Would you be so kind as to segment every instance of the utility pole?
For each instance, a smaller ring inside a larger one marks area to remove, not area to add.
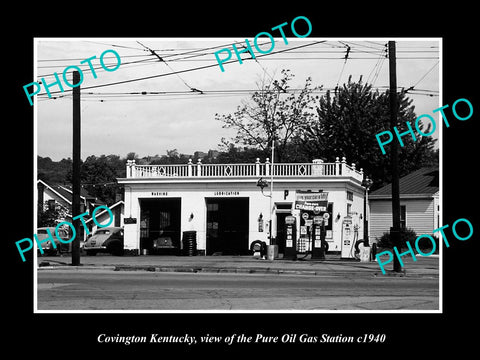
[[[269,214],[269,244],[273,246],[272,239],[272,222],[273,202],[273,190],[274,174],[273,176],[274,168],[274,156],[275,138],[274,136],[272,140],[271,153],[271,162],[270,177],[271,175],[270,184],[270,196],[269,207],[270,205]]]
[[[367,177],[362,181],[362,186],[365,187],[364,197],[364,245],[365,247],[369,247],[368,223],[369,222],[368,209],[368,192],[370,188],[373,183],[373,181]]]
[[[396,141],[392,141],[391,145],[391,163],[392,185],[392,223],[393,225],[390,230],[390,237],[394,246],[400,251],[401,250],[400,239],[400,205],[399,182],[398,159],[398,146]],[[389,95],[390,105],[390,130],[392,134],[395,133],[393,128],[396,126],[398,109],[397,98],[396,63],[396,50],[395,41],[389,41],[388,45],[389,63],[390,91]],[[394,255],[393,271],[398,273],[402,271],[398,258]]]
[[[80,85],[73,88],[73,140],[72,157],[73,161],[72,178],[72,219],[80,214],[80,178],[81,128],[81,121],[80,117],[81,113],[80,98]],[[72,243],[72,265],[76,266],[80,265],[80,241],[81,221],[80,218],[72,221],[76,233],[75,238]],[[78,71],[73,71],[73,84],[80,84],[80,75]]]

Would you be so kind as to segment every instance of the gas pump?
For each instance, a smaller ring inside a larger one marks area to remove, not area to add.
[[[297,241],[297,253],[307,254],[310,250],[310,246],[311,240],[310,236],[311,234],[311,227],[314,221],[310,217],[310,213],[305,211],[301,213],[300,230],[300,235]]]
[[[325,235],[326,233],[324,219],[322,216],[314,216],[313,220],[312,233],[312,259],[325,259]]]
[[[342,223],[342,232],[341,255],[342,258],[354,258],[354,244],[355,240],[354,239],[354,232],[352,220],[351,218],[345,218]]]
[[[286,232],[286,236],[284,254],[284,259],[292,259],[292,260],[296,259],[296,222],[296,218],[293,216],[287,216],[285,219]]]

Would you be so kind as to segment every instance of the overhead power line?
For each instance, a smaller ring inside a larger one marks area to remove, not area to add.
[[[149,51],[149,55],[128,55],[124,57],[139,57],[143,59],[124,63],[121,65],[150,65],[154,63],[163,62],[172,72],[141,77],[104,84],[82,87],[82,93],[86,101],[101,101],[121,99],[133,99],[142,100],[153,97],[163,97],[171,99],[172,95],[183,98],[194,93],[211,97],[237,96],[252,92],[257,90],[224,90],[212,91],[198,90],[190,86],[179,74],[205,69],[218,66],[216,63],[175,71],[169,66],[168,62],[179,61],[212,61],[212,59],[200,58],[213,54],[212,50],[228,46],[223,45],[186,51],[178,53],[161,56],[154,50],[139,42],[143,49],[130,47],[135,50]],[[372,86],[378,77],[381,68],[386,58],[386,49],[385,44],[374,44],[379,48],[369,45],[359,44],[348,41],[336,43],[323,40],[283,49],[267,54],[260,54],[254,59],[262,69],[264,73],[271,77],[263,66],[258,62],[257,57],[266,60],[314,60],[318,59],[337,60],[343,60],[343,65],[337,83],[338,88],[347,60],[366,59],[376,59],[377,61],[367,80],[367,83],[373,73]],[[86,92],[86,90],[164,77],[164,76],[175,75],[180,78],[185,85],[190,91],[181,92],[175,91],[151,91],[116,93],[100,93]],[[414,89],[439,63],[438,57],[426,57],[430,59],[436,59],[437,63],[420,78],[415,85],[406,90],[412,95],[438,96],[438,92],[427,90]],[[323,53],[336,55],[333,57],[319,57],[315,56],[289,57],[281,56],[288,53],[309,54]],[[59,91],[51,91],[50,94],[61,94],[53,98],[63,98],[71,96],[71,90],[67,89],[63,92]],[[360,54],[364,52],[371,54],[379,54],[375,57],[367,56],[352,56],[352,54]],[[46,94],[38,94],[39,100],[49,100]],[[321,45],[327,48],[315,48],[311,50],[305,50],[315,45]],[[238,59],[233,59],[223,64],[236,63]],[[245,53],[245,60],[250,60],[249,53]],[[54,59],[50,61],[67,61],[65,60]],[[418,58],[408,56],[404,59]],[[180,49],[167,49],[173,51]],[[397,61],[403,59],[397,57]],[[382,87],[374,87],[378,90]],[[327,91],[324,87],[321,91]],[[166,61],[167,56],[170,60]],[[46,62],[49,60],[41,60]],[[296,89],[288,89],[293,91]]]
[[[403,91],[406,93],[413,91],[418,84],[439,64],[439,61],[437,61],[420,79],[412,86]]]
[[[185,99],[201,99],[222,98],[236,96],[245,96],[261,90],[259,89],[220,89],[218,90],[204,90],[202,96],[195,95],[190,91],[145,91],[123,92],[86,92],[82,93],[82,101],[97,101],[101,102],[112,101],[136,101]],[[438,96],[438,91],[419,89],[415,89],[410,92],[411,95]],[[337,88],[331,88],[324,87],[317,89],[312,89],[312,93],[323,94],[329,91],[333,91]],[[290,88],[283,91],[286,94],[294,94],[303,91],[303,88]],[[378,91],[384,91],[389,86],[377,86],[371,88]],[[71,94],[66,95],[60,95],[55,98],[62,99],[69,99]],[[49,100],[45,93],[38,100]],[[404,89],[398,88],[399,92]]]
[[[425,74],[421,77],[413,87],[415,87],[430,73],[439,63],[439,61],[437,61]]]
[[[122,66],[134,64],[142,64],[147,62],[149,63],[156,62],[156,60],[151,58],[147,59],[139,60],[134,61],[126,62],[121,63]],[[50,76],[54,76],[55,72],[52,73],[39,75],[38,74],[37,78],[47,77]],[[63,66],[56,65],[58,66],[40,66],[37,68],[49,68],[54,67],[63,68],[66,66],[62,65]],[[87,72],[87,73],[91,71],[90,67],[84,66],[86,67],[82,69],[82,72]],[[105,63],[104,65],[108,67],[111,65],[117,65],[117,61],[116,63]],[[102,69],[101,65],[96,67],[93,67],[94,70],[98,70]]]
[[[149,51],[150,51],[150,53],[159,59],[159,61],[164,63],[172,72],[172,73],[176,73],[175,72],[171,66],[156,52],[138,41],[136,42],[138,43]],[[202,91],[192,87],[186,83],[186,81],[177,73],[176,72],[177,77],[183,82],[185,86],[189,88],[191,91],[196,92],[202,93]]]
[[[282,60],[294,61],[327,60],[335,60],[344,59],[345,45],[350,46],[349,60],[365,60],[376,59],[376,57],[361,56],[363,54],[368,55],[368,54],[380,56],[385,53],[384,45],[374,43],[367,41],[360,43],[349,41],[341,41],[339,46],[336,42],[328,41],[322,41],[321,45],[327,47],[308,50],[302,49],[289,51],[290,54],[303,54],[306,56],[288,57],[281,57]],[[153,56],[158,55],[158,51],[163,52],[161,57],[166,64],[172,62],[193,62],[212,61],[206,56],[213,55],[216,49],[229,47],[232,44],[224,44],[202,48],[191,49],[171,48],[163,48],[159,50],[150,48],[147,50],[136,47],[113,44],[93,41],[95,43],[122,48],[137,50],[148,51],[148,55],[122,55],[122,58],[138,58],[135,60],[121,63],[124,68],[127,64],[129,67],[138,66],[147,66],[152,64],[157,61]],[[84,58],[68,58],[66,59],[40,59],[36,61],[43,64],[36,68],[57,68],[60,70],[64,68],[63,62],[82,61]],[[399,59],[433,59],[438,60],[438,56],[412,56],[420,53],[439,52],[434,47],[430,46],[425,48],[415,47],[411,50],[400,50],[413,54],[411,55],[399,57]],[[38,78],[51,76],[55,76],[53,72],[52,73],[39,75]],[[92,71],[86,64],[82,71],[87,72]],[[264,60],[277,60],[277,58],[264,58]],[[173,51],[175,53],[164,54],[164,53]],[[378,45],[377,48],[369,44]],[[264,44],[270,43],[267,40]],[[111,64],[116,66],[116,62]],[[110,66],[107,62],[105,66]],[[314,56],[316,55],[325,55],[323,56]],[[100,68],[96,66],[95,70]],[[259,46],[263,46],[262,42]]]
[[[106,87],[135,82],[153,79],[167,76],[196,71],[218,66],[218,63],[211,64],[197,67],[181,70],[175,71],[170,73],[166,73],[158,74],[131,79],[114,82],[110,83],[88,86],[89,87],[82,87],[82,91],[95,88]],[[325,42],[325,40],[320,41],[316,41],[312,43],[303,44],[295,47],[291,47],[266,54],[257,55],[256,57],[258,58],[270,56],[309,46]],[[72,90],[67,89],[63,91],[50,91],[50,94],[67,93],[71,92]],[[239,61],[235,59],[224,62],[223,64],[227,64],[237,62]]]
[[[351,50],[351,47],[347,44],[345,44],[341,42],[341,43],[347,47],[345,56],[344,57],[344,62],[338,79],[337,82],[335,89],[336,90],[338,89],[339,83],[341,78],[346,64]]]
[[[379,55],[378,59],[373,68],[369,74],[367,78],[367,84],[370,80],[370,76],[373,74],[371,81],[372,86],[373,86],[378,78],[379,75],[385,61],[388,57],[388,45],[384,43],[384,48],[383,52]]]

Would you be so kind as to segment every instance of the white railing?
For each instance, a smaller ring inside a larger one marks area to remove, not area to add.
[[[188,176],[188,168],[184,165],[135,165],[135,177],[184,177]]]
[[[200,166],[200,173],[202,177],[231,177],[229,176],[238,177],[250,177],[257,176],[255,164],[205,164]],[[197,167],[198,170],[198,164]],[[198,171],[197,174],[198,177]]]
[[[126,178],[170,178],[174,177],[183,178],[196,178],[200,177],[204,178],[229,177],[251,178],[264,176],[287,177],[318,177],[349,176],[361,181],[363,180],[363,169],[357,171],[354,164],[348,165],[343,157],[341,162],[337,156],[335,163],[324,163],[320,160],[315,160],[311,163],[276,163],[272,165],[267,158],[265,163],[260,163],[259,159],[253,164],[202,164],[200,159],[195,165],[191,160],[186,164],[162,165],[141,165],[135,164],[135,160],[128,160],[127,165]]]

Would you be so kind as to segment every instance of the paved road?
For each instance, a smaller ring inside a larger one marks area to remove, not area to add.
[[[255,274],[162,273],[145,271],[125,272],[116,272],[109,270],[88,269],[66,270],[55,269],[38,271],[38,293],[37,306],[38,310],[288,310],[328,310],[332,309],[345,310],[438,310],[439,304],[438,278],[378,277],[324,276],[299,276]]]

